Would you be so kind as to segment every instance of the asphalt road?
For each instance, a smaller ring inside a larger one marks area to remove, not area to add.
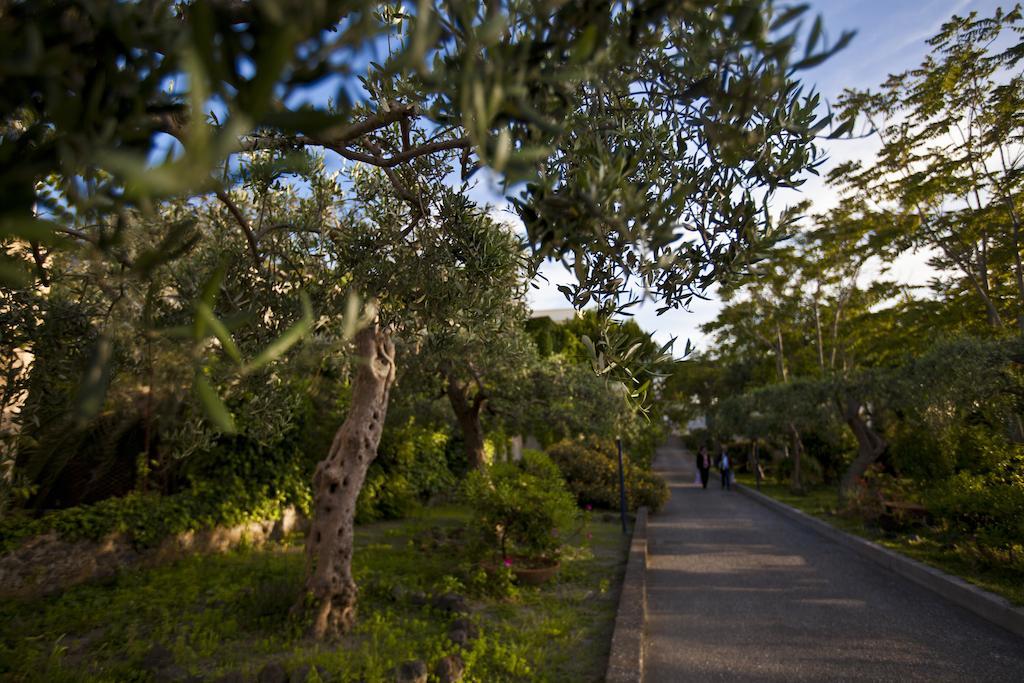
[[[663,511],[649,518],[645,674],[646,683],[719,680],[740,681],[1024,681],[1024,640],[964,610],[775,513],[739,493],[722,491],[715,471],[706,491],[694,485],[694,457],[671,445],[660,450],[654,464],[669,481],[673,497]]]

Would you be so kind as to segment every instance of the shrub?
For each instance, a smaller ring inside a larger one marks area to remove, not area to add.
[[[579,512],[555,465],[542,453],[530,452],[519,462],[495,464],[469,473],[464,486],[465,499],[475,512],[476,518],[473,524],[481,542],[481,554],[507,558],[516,555],[532,558],[556,559],[565,540],[574,532],[579,522]]]
[[[1006,460],[1001,466],[983,474],[979,474],[963,471],[934,487],[926,497],[926,504],[930,511],[939,518],[945,520],[955,531],[974,537],[980,544],[998,547],[1019,543],[1024,536],[1024,454]]]
[[[224,525],[233,525],[276,517],[285,507],[294,506],[307,513],[312,502],[308,478],[296,462],[282,468],[278,477],[272,481],[254,482],[237,475],[226,478],[220,482],[198,481],[182,492],[168,496],[151,493],[133,492],[123,497],[106,499],[97,503],[53,511],[36,520],[15,514],[0,522],[0,551],[12,550],[27,538],[52,531],[67,540],[98,540],[110,533],[126,533],[136,547],[153,547],[169,535]]]
[[[357,521],[361,523],[382,519],[394,519],[406,516],[417,506],[455,487],[455,478],[450,469],[446,451],[449,440],[448,433],[417,425],[411,418],[406,424],[385,430],[378,451],[378,456],[369,469],[357,502]]]
[[[581,440],[564,440],[551,446],[547,452],[558,467],[579,504],[612,509],[618,508],[620,502],[617,449],[611,441],[592,438]],[[661,477],[630,462],[624,461],[625,471],[627,507],[634,511],[644,505],[654,512],[658,511],[669,498],[668,486]]]

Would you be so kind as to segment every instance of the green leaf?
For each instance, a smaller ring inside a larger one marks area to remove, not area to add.
[[[570,61],[577,64],[589,60],[595,52],[599,33],[598,28],[595,24],[590,24],[582,31],[572,47]]]
[[[802,4],[784,9],[779,16],[773,20],[770,27],[772,31],[776,31],[803,15],[808,9],[810,5]]]
[[[3,286],[15,289],[23,288],[29,286],[32,282],[33,277],[27,264],[19,259],[13,258],[5,254],[0,254],[0,282]]]
[[[346,307],[343,319],[343,338],[349,340],[353,338],[358,330],[359,320],[359,311],[361,300],[359,296],[355,291],[351,291],[346,301]]]
[[[237,363],[241,365],[242,361],[241,354],[228,329],[216,316],[212,310],[207,304],[200,302],[197,307],[197,314],[203,319],[206,326],[208,326],[220,342],[225,352]]]
[[[222,264],[216,268],[204,284],[197,305],[197,313],[193,329],[195,342],[201,342],[206,336],[206,320],[200,313],[198,309],[199,305],[204,305],[212,311],[217,298],[226,273],[226,264]]]
[[[55,241],[57,225],[50,221],[34,217],[15,217],[11,216],[3,220],[0,224],[0,237],[11,236],[42,244],[51,244]]]
[[[804,61],[806,61],[814,51],[822,35],[822,19],[820,15],[816,16],[816,17],[807,41],[804,54]]]
[[[208,418],[219,430],[226,434],[236,434],[236,427],[234,418],[208,379],[200,370],[196,372],[193,385],[202,406]]]

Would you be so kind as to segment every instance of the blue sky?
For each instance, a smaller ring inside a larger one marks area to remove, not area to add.
[[[975,10],[982,15],[989,15],[998,7],[1010,8],[1014,3],[991,0],[811,0],[811,12],[821,14],[830,38],[836,38],[842,30],[853,29],[858,33],[852,44],[839,54],[803,76],[805,82],[813,83],[825,97],[832,99],[847,87],[866,89],[876,87],[891,73],[897,73],[918,65],[927,52],[925,40],[935,34],[943,22],[955,14],[963,15]],[[657,317],[654,312],[656,305],[648,303],[637,312],[636,320],[643,328],[654,332],[660,343],[677,336],[677,355],[681,352],[689,338],[697,348],[706,349],[709,342],[699,331],[699,326],[715,317],[721,305],[712,292],[709,300],[695,302],[690,311],[673,311]],[[552,281],[531,293],[531,305],[536,309],[564,308],[568,305],[554,286],[570,278],[556,265],[543,270]],[[877,147],[868,141],[827,142],[826,148],[833,163],[852,158],[867,158]],[[922,255],[909,255],[897,263],[890,276],[909,282],[923,283],[930,273]],[[817,207],[826,208],[835,198],[818,179],[810,178],[802,189],[802,196],[793,194],[780,200],[788,203],[806,197],[812,199]]]

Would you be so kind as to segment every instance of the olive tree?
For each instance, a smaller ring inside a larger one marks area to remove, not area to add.
[[[378,307],[355,335],[356,372],[351,408],[316,476],[317,505],[309,543],[309,590],[315,598],[317,636],[345,631],[354,619],[355,587],[351,579],[351,511],[379,439],[396,361],[390,330],[420,305],[445,308],[448,284],[418,256],[403,274],[426,276],[420,289],[389,286],[405,240],[440,245],[479,223],[459,193],[437,192],[435,158],[457,154],[464,178],[485,166],[497,171],[513,193],[534,256],[562,261],[578,275],[567,294],[578,307],[594,299],[613,313],[632,303],[631,284],[657,295],[670,307],[686,304],[793,216],[773,221],[767,203],[774,190],[799,184],[801,174],[821,161],[812,140],[829,122],[816,116],[819,99],[796,82],[795,72],[818,63],[851,38],[822,49],[820,21],[815,23],[795,56],[803,7],[779,8],[763,0],[613,3],[606,5],[529,1],[501,4],[466,1],[387,5],[364,0],[274,3],[207,0],[179,3],[68,0],[11,5],[0,17],[6,35],[17,36],[0,47],[0,71],[4,78],[0,181],[5,253],[0,272],[6,283],[30,287],[26,263],[42,282],[53,253],[75,247],[114,261],[134,224],[123,218],[126,210],[148,211],[163,196],[215,196],[234,218],[253,268],[262,268],[267,226],[254,226],[214,170],[237,152],[313,150],[380,170],[347,219],[336,255]],[[169,223],[144,262],[121,260],[126,273],[145,280],[151,264],[175,259],[189,243],[189,231]],[[201,372],[194,379],[216,422],[231,424]],[[267,348],[276,353],[312,327],[311,311]],[[199,308],[198,332],[225,337],[222,326]],[[333,98],[315,97],[309,87],[333,83]],[[622,365],[609,347],[602,362],[613,369]]]
[[[354,209],[342,215],[342,225],[325,236],[331,259],[351,278],[349,286],[367,297],[373,310],[354,337],[356,367],[348,413],[325,459],[318,464],[314,477],[314,516],[307,540],[308,575],[305,588],[314,601],[313,633],[318,637],[345,632],[354,624],[357,590],[351,570],[356,502],[369,466],[376,457],[396,373],[395,335],[401,336],[407,344],[482,344],[487,335],[499,329],[504,309],[514,304],[514,290],[520,286],[523,261],[518,238],[507,228],[496,223],[461,193],[435,182],[430,203],[413,208],[395,193],[384,172],[357,167],[353,173]],[[448,385],[458,382],[452,369]]]

